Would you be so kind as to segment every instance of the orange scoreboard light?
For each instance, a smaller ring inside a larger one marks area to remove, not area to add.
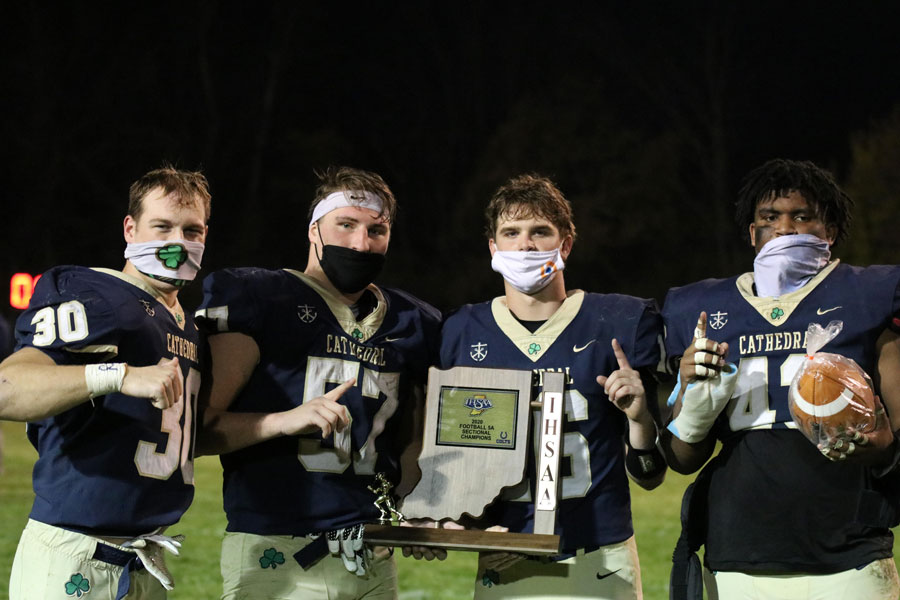
[[[16,273],[11,277],[10,284],[10,305],[14,308],[23,310],[27,308],[33,293],[34,288],[41,276],[40,274],[36,276],[26,273]]]

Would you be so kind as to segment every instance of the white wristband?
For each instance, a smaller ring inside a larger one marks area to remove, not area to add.
[[[100,363],[98,364],[90,364],[85,366],[85,379],[90,397],[93,398],[111,393],[120,391],[122,387],[127,365],[126,363]]]

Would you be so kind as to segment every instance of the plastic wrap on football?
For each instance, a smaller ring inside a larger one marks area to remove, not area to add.
[[[789,397],[790,410],[794,421],[801,432],[814,443],[824,443],[850,431],[871,432],[876,426],[876,404],[870,378],[852,359],[829,353],[817,353],[806,360],[790,386]]]

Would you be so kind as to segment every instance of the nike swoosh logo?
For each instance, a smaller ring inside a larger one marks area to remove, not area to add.
[[[576,346],[578,345],[573,345],[573,352],[577,353],[582,351],[586,349],[589,346],[597,340],[592,340],[580,347]]]
[[[620,569],[616,569],[618,570],[614,571],[602,575],[598,572],[596,575],[596,577],[599,581],[617,573]]]
[[[401,336],[397,337],[386,337],[384,341],[387,343],[394,342],[399,340],[404,339],[405,336]]]
[[[822,308],[817,309],[817,315],[823,315],[829,312],[842,308],[842,306],[838,306],[833,308],[823,310]]]

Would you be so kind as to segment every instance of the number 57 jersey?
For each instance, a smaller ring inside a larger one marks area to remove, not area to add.
[[[17,320],[17,348],[30,347],[40,350],[60,365],[80,365],[103,362],[126,362],[131,367],[153,366],[164,358],[178,357],[184,379],[184,394],[174,406],[162,411],[152,406],[149,400],[114,393],[88,400],[60,414],[28,424],[27,435],[39,454],[33,473],[35,499],[30,518],[49,524],[89,534],[116,536],[135,536],[178,521],[193,498],[193,467],[194,413],[199,385],[199,334],[190,317],[180,322],[159,300],[154,290],[136,279],[117,271],[65,266],[51,269],[41,276],[28,308]]]
[[[252,337],[260,349],[260,362],[228,410],[239,412],[281,412],[320,396],[353,377],[357,381],[338,401],[348,408],[352,421],[348,428],[323,440],[320,432],[273,439],[221,456],[224,472],[224,502],[229,531],[268,535],[304,535],[376,520],[380,514],[374,503],[375,473],[382,472],[396,484],[399,477],[399,455],[414,433],[411,429],[415,387],[424,385],[428,367],[436,357],[440,318],[436,310],[406,293],[370,285],[366,294],[374,294],[377,301],[369,314],[357,322],[350,308],[310,277],[295,271],[246,268],[217,271],[204,280],[204,299],[197,313],[199,324],[211,334],[236,331]]]

